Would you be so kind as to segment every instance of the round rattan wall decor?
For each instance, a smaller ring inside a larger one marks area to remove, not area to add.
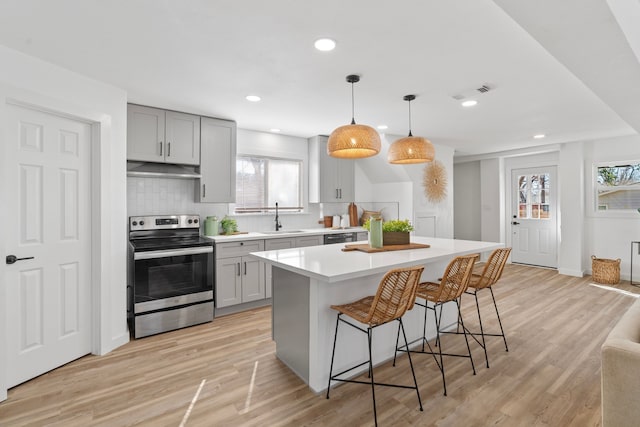
[[[447,193],[447,172],[443,164],[439,160],[435,160],[425,165],[423,176],[423,183],[425,195],[428,200],[434,203],[438,203],[446,199]]]

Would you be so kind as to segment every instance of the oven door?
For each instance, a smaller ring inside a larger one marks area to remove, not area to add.
[[[137,314],[205,301],[213,301],[213,279],[214,275],[213,246],[200,246],[195,247],[166,250],[134,252],[133,292],[134,304],[134,313]]]

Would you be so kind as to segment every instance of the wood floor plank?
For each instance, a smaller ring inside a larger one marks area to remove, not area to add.
[[[204,384],[184,426],[372,426],[373,416],[370,387],[345,383],[333,389],[329,400],[322,394],[316,395],[275,356],[275,346],[271,339],[271,310],[266,307],[218,318],[214,322],[133,341],[105,356],[87,356],[9,390],[8,400],[0,404],[0,426],[179,426],[203,380]],[[490,368],[485,367],[484,352],[475,342],[471,343],[477,374],[473,376],[468,359],[450,358],[445,359],[448,395],[443,397],[441,377],[432,356],[416,354],[412,356],[425,412],[419,411],[415,390],[376,387],[379,425],[400,426],[536,426],[600,426],[600,347],[610,330],[635,299],[640,290],[625,282],[615,286],[592,287],[590,277],[578,278],[563,276],[552,270],[509,264],[494,290],[509,345],[508,353],[500,337],[487,337]],[[412,384],[407,358],[403,354],[395,368],[388,362],[376,368],[376,379]],[[484,330],[496,332],[499,327],[489,292],[480,292]],[[465,296],[462,303],[465,323],[473,332],[479,329],[473,297]],[[448,352],[466,351],[463,336],[446,335],[441,343]]]

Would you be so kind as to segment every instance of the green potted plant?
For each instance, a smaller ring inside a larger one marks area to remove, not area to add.
[[[410,232],[414,230],[414,228],[408,219],[403,220],[394,220],[384,221],[382,225],[383,245],[391,245],[410,244]],[[370,232],[370,219],[367,219],[363,225],[366,230]]]
[[[235,219],[225,216],[220,222],[221,227],[223,232],[223,234],[228,235],[238,231],[237,227],[237,223]]]

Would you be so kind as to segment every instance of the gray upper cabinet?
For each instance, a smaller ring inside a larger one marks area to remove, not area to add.
[[[236,123],[232,121],[201,117],[201,155],[200,178],[195,199],[201,202],[226,203],[235,203],[236,189]]]
[[[137,105],[128,104],[127,143],[127,160],[159,162],[192,165],[200,165],[200,116]]]
[[[309,202],[313,203],[336,202],[350,202],[354,200],[355,192],[355,165],[354,160],[332,158],[327,153],[327,136],[316,136],[309,139]]]

